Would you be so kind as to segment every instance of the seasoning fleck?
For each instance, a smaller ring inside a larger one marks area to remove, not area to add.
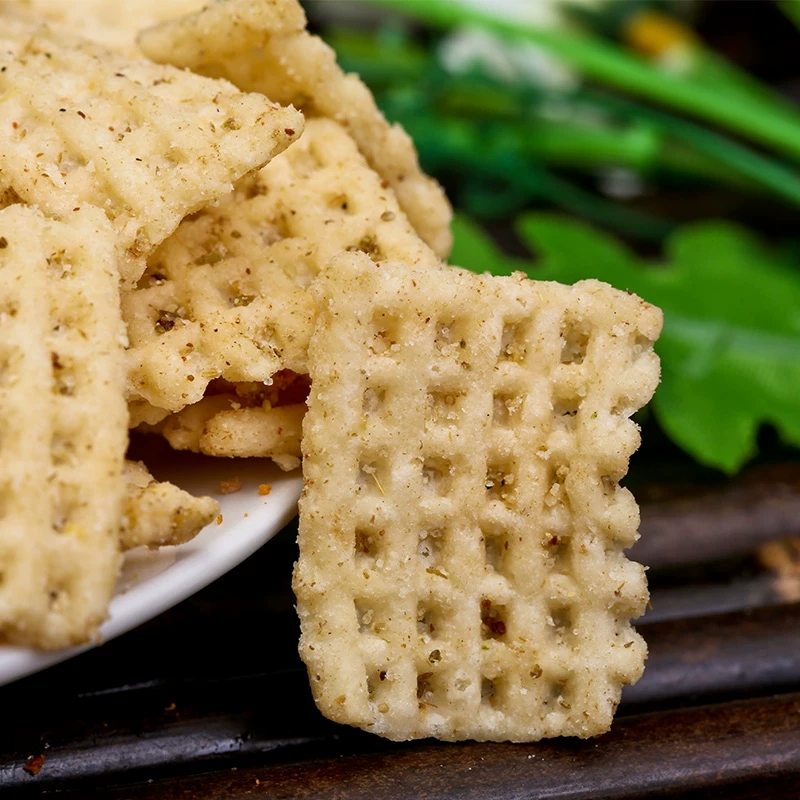
[[[28,773],[33,776],[36,776],[41,770],[46,760],[45,756],[40,754],[41,755],[32,756],[28,758],[23,768]]]
[[[225,481],[220,481],[220,492],[225,495],[239,492],[242,488],[242,483],[238,476],[231,480]]]

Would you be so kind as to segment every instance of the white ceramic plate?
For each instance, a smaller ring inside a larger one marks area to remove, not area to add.
[[[183,454],[161,454],[157,465],[147,458],[152,472],[160,479],[166,479],[195,494],[209,494],[220,502],[223,520],[221,524],[212,523],[191,541],[178,547],[167,547],[154,552],[140,547],[127,554],[124,569],[111,604],[108,618],[100,629],[101,640],[108,641],[147,621],[190,596],[244,560],[283,528],[295,515],[301,487],[300,472],[284,473],[269,460],[253,459],[243,460],[211,459]],[[27,648],[0,646],[0,686],[77,655],[94,645],[88,645],[51,652],[42,652]],[[242,482],[242,491],[226,495],[220,494],[220,481],[228,481],[237,476]],[[267,496],[260,495],[257,488],[262,484],[271,484],[272,490]]]

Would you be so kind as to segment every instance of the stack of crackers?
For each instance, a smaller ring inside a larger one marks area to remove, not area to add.
[[[423,174],[407,133],[385,121],[363,82],[341,71],[330,48],[309,33],[297,0],[163,0],[120,6],[107,0],[6,0],[0,3],[0,502],[0,638],[7,642],[52,649],[91,640],[106,615],[124,549],[185,542],[217,515],[216,503],[153,480],[144,465],[125,461],[130,427],[163,437],[174,447],[218,457],[269,457],[286,470],[302,466],[304,483],[294,584],[302,630],[300,648],[318,707],[329,717],[394,739],[425,738],[529,741],[556,735],[592,736],[608,729],[623,686],[641,675],[646,646],[630,625],[648,600],[643,568],[623,556],[637,536],[638,508],[619,483],[640,440],[630,415],[650,400],[660,374],[654,347],[662,314],[646,302],[593,280],[567,287],[525,278],[479,276],[448,265],[450,208],[440,186]]]

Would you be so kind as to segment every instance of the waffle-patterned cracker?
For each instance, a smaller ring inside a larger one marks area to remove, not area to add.
[[[142,462],[125,461],[123,472],[125,487],[120,539],[122,549],[127,550],[140,546],[155,548],[170,545],[183,544],[191,539],[219,515],[219,504],[211,497],[196,497],[168,482],[160,482],[155,480]]]
[[[319,317],[309,352],[312,387],[303,431],[304,483],[294,584],[302,630],[300,649],[318,706],[329,718],[398,740],[424,738],[528,741],[555,735],[593,736],[608,729],[623,685],[640,677],[646,647],[628,621],[642,612],[647,596],[643,569],[622,554],[637,536],[638,510],[631,494],[617,485],[640,438],[630,415],[650,399],[660,372],[652,346],[661,328],[661,312],[639,299],[592,280],[569,287],[514,277],[488,279],[457,270],[415,271],[347,254],[339,258],[318,280]]]
[[[120,565],[119,523],[123,490],[122,469],[127,440],[127,413],[124,399],[123,330],[119,308],[117,258],[114,233],[103,212],[87,206],[74,211],[67,222],[48,221],[39,211],[17,205],[0,211],[0,640],[52,649],[89,640],[104,619]]]
[[[148,270],[136,290],[123,295],[123,312],[130,336],[129,381],[133,420],[156,421],[151,406],[173,412],[201,402],[212,379],[269,384],[282,369],[307,374],[307,349],[316,307],[307,287],[327,262],[342,251],[361,250],[375,259],[391,258],[422,268],[438,268],[441,262],[412,229],[393,193],[369,167],[348,133],[332,120],[311,119],[301,139],[256,174],[241,181],[232,196],[186,220],[149,260]],[[203,407],[228,412],[225,425],[208,426],[198,450],[211,455],[250,455],[258,443],[236,437],[236,402],[224,408],[216,399]],[[250,404],[240,415],[244,428],[269,425],[274,413],[262,414]],[[210,415],[189,409],[173,427],[196,428],[195,442],[200,442],[199,419],[205,425]],[[270,456],[278,452],[263,438],[258,455]]]
[[[103,209],[114,224],[121,250],[127,254],[122,277],[129,283],[137,281],[145,265],[141,258],[163,241],[186,215],[229,192],[235,180],[266,163],[302,133],[303,119],[299,112],[276,105],[260,95],[242,93],[226,81],[214,80],[139,59],[128,59],[97,46],[40,27],[5,18],[0,33],[0,206],[20,201],[38,206],[50,216],[66,219],[75,207],[88,202]]]
[[[226,78],[244,90],[262,92],[276,102],[295,105],[309,116],[320,116],[336,120],[348,130],[371,165],[393,188],[405,213],[422,238],[443,258],[449,254],[452,240],[449,228],[452,210],[440,186],[420,170],[414,144],[402,127],[389,125],[377,107],[371,93],[356,75],[346,75],[338,65],[333,50],[322,41],[305,30],[305,17],[297,0],[223,0],[212,3],[199,13],[150,29],[140,36],[139,45],[146,55],[156,61],[189,68],[199,73]]]

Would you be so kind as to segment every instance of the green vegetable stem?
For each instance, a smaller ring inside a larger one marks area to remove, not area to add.
[[[657,103],[725,128],[795,159],[800,159],[800,114],[787,105],[779,107],[738,88],[725,92],[717,81],[712,87],[661,70],[630,55],[611,44],[591,36],[573,31],[546,29],[494,15],[490,11],[475,4],[463,4],[454,0],[371,0],[434,26],[449,29],[467,24],[476,25],[511,40],[521,40],[535,43],[579,71],[585,78]]]

